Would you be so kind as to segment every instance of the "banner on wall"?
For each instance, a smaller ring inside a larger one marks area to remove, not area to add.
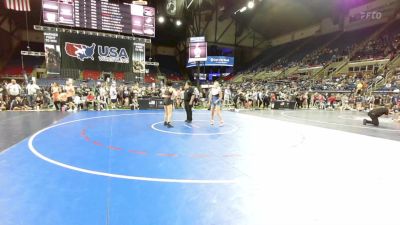
[[[128,40],[117,39],[113,38],[76,34],[60,33],[61,51],[61,64],[63,68],[86,69],[112,72],[117,71],[130,72],[132,67],[132,60],[130,56],[132,55],[132,42]]]
[[[61,62],[61,55],[59,39],[59,33],[55,32],[44,32],[44,36],[45,56],[46,62],[47,74],[52,75],[56,75],[60,74]]]
[[[234,65],[234,57],[216,56],[208,56],[205,62],[200,62],[200,66],[218,66],[229,67],[233,67]],[[187,68],[198,66],[196,64],[196,62],[189,61],[187,65]]]
[[[373,1],[358,7],[356,7],[350,10],[347,17],[346,17],[344,26],[346,30],[353,30],[375,25],[388,21],[394,14],[396,9],[399,7],[400,3],[398,0],[382,0],[380,1]]]
[[[133,68],[133,72],[136,73],[145,73],[145,43],[133,43],[133,52],[132,56]]]

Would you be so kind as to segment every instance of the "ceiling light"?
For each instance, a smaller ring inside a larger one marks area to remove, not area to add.
[[[254,1],[249,1],[247,7],[250,9],[254,8]]]
[[[165,18],[162,16],[161,15],[158,19],[159,24],[160,23],[164,23],[165,22]]]

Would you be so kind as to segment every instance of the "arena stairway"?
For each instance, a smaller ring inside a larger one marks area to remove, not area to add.
[[[392,77],[396,74],[392,71],[388,71],[385,78],[380,80],[374,83],[367,89],[367,93],[371,94],[376,91],[378,91],[386,85],[387,81],[392,79]]]
[[[387,68],[392,69],[394,69],[400,66],[400,54],[398,54],[387,64]]]
[[[267,72],[264,70],[261,71],[255,74],[256,75],[252,78],[255,80],[263,80],[263,79],[265,76]]]
[[[330,75],[333,77],[335,77],[341,74],[346,73],[348,72],[348,68],[346,67],[347,65],[350,61],[347,59],[342,61],[341,62],[338,66],[337,66],[335,71],[333,71],[333,74],[327,74]]]
[[[298,66],[294,66],[296,67],[292,67],[282,71],[278,76],[279,77],[284,78],[292,75],[296,73],[297,73],[297,72],[299,68]]]
[[[246,74],[248,73],[242,73],[244,74],[240,74],[233,78],[232,81],[236,83],[239,83],[243,81],[245,76],[249,75],[250,74],[252,73]]]
[[[348,62],[349,61],[343,60],[345,61],[333,62],[328,64],[322,69],[317,73],[315,74],[314,79],[323,79],[331,75],[332,73],[332,76],[335,75],[336,71],[337,71],[346,66]]]

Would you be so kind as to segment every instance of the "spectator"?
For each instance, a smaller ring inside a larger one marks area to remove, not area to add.
[[[20,96],[22,89],[20,85],[16,83],[16,80],[14,79],[12,79],[10,84],[8,84],[6,88],[8,92],[9,98],[9,102],[11,103],[12,101],[16,99],[16,97]],[[12,110],[11,106],[10,109]]]
[[[117,84],[113,83],[110,88],[110,93],[111,105],[111,109],[115,109],[117,101],[118,94],[116,85]]]
[[[88,110],[89,110],[90,106],[93,106],[91,107],[96,108],[95,97],[93,92],[91,90],[86,98],[85,105],[85,109]]]
[[[39,95],[35,95],[35,103],[33,107],[30,108],[38,110],[42,109],[44,103],[44,99],[43,94],[37,94]]]
[[[27,98],[29,107],[33,108],[35,107],[35,103],[37,94],[40,90],[40,88],[33,80],[29,82],[30,83],[26,86],[27,94]]]
[[[60,110],[60,104],[59,95],[61,91],[61,90],[58,83],[53,83],[51,86],[51,91],[52,95],[53,103],[56,109],[56,110]]]
[[[32,109],[24,103],[20,96],[16,96],[14,100],[13,99],[10,105],[10,109],[13,110],[17,110],[19,111]]]
[[[2,98],[0,98],[0,111],[2,111],[6,110],[6,105],[5,100],[4,102]]]

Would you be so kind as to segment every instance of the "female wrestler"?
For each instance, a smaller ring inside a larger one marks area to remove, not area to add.
[[[168,126],[166,127],[170,128],[174,127],[171,125],[172,119],[173,103],[173,99],[174,99],[176,95],[176,91],[175,90],[172,86],[172,82],[171,81],[167,81],[166,84],[166,86],[162,96],[164,99],[164,126]]]
[[[223,126],[224,122],[221,114],[222,98],[223,98],[222,91],[222,90],[218,81],[215,81],[213,86],[210,92],[209,101],[209,105],[211,105],[211,120],[210,124],[213,125],[214,125],[214,115],[216,111],[216,113],[218,117],[220,122],[220,126]]]
[[[61,109],[60,108],[59,103],[60,105],[59,95],[61,91],[61,89],[58,83],[54,83],[51,85],[51,89],[52,95],[53,103],[57,111]]]
[[[67,96],[68,109],[69,108],[71,110],[75,109],[76,111],[76,107],[73,100],[75,96],[75,87],[73,85],[73,81],[72,79],[68,79],[66,82],[66,86],[65,88]]]

